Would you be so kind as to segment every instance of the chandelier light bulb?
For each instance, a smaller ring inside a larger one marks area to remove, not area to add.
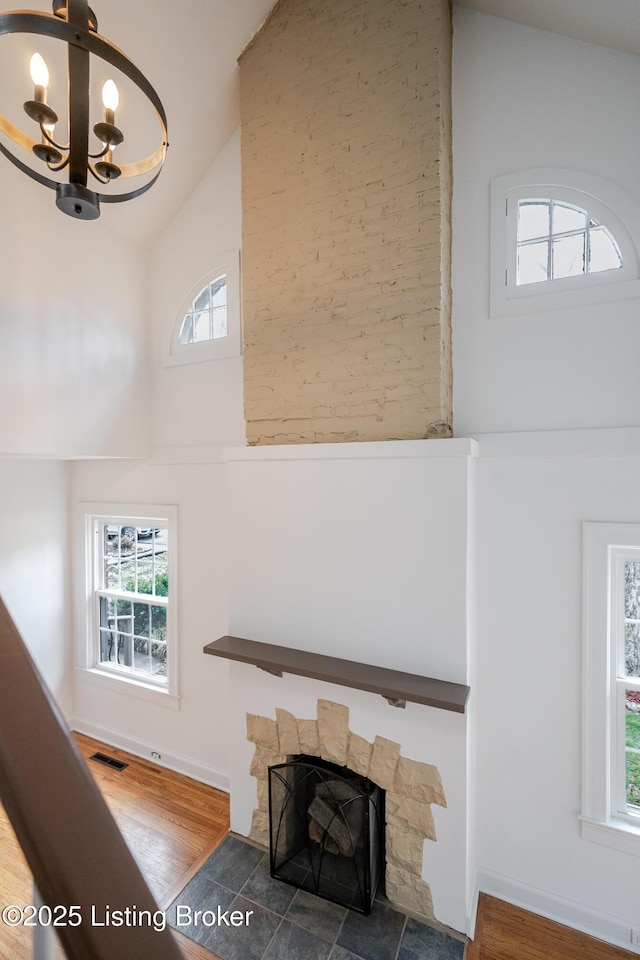
[[[23,110],[33,124],[32,135],[18,128],[0,113],[0,131],[14,142],[11,150],[0,143],[0,150],[18,169],[45,187],[55,191],[56,205],[64,213],[77,219],[94,220],[100,217],[100,203],[120,203],[141,196],[155,183],[164,163],[168,146],[166,113],[157,94],[144,75],[126,55],[98,33],[97,19],[86,0],[52,0],[52,14],[21,10],[0,14],[0,37],[9,34],[45,37],[65,45],[67,54],[67,83],[59,83],[57,66],[54,77],[58,98],[66,99],[66,119],[61,137],[54,138],[54,127],[59,123],[59,115],[47,101],[50,74],[41,53],[34,53],[30,60],[30,75],[35,89],[33,97],[23,102]],[[112,73],[123,77],[143,94],[159,125],[160,143],[148,156],[115,165],[111,151],[125,140],[124,133],[116,126],[115,117],[120,98],[116,84],[110,79],[102,85],[103,118],[92,124],[92,102],[97,91],[90,86],[91,65],[100,62],[99,75]],[[117,178],[146,178],[137,187],[101,192],[88,188],[89,177],[106,187]],[[19,153],[23,150],[36,157],[54,176],[49,176],[21,160]]]
[[[47,88],[49,84],[49,72],[46,63],[41,55],[37,52],[32,55],[30,62],[30,73],[32,81],[36,87],[40,87]]]
[[[119,103],[119,93],[116,85],[113,80],[109,79],[105,83],[102,89],[102,99],[104,108],[113,112],[117,110]]]

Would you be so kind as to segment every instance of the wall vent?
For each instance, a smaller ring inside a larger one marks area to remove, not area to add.
[[[98,752],[90,757],[90,759],[109,767],[120,771],[126,768],[128,764]]]

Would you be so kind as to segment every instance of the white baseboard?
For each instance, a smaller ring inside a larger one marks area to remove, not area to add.
[[[72,718],[69,722],[70,729],[126,751],[134,755],[228,793],[230,789],[230,782],[228,773],[184,755],[162,749],[158,752],[158,746],[137,738],[130,737],[112,729],[90,722]],[[151,755],[161,751],[160,758]]]
[[[632,922],[611,915],[598,912],[584,904],[529,886],[514,879],[479,867],[477,874],[477,890],[549,919],[636,954],[640,954],[640,946],[633,945],[630,941]]]

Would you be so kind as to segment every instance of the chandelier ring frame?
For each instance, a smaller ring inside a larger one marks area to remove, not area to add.
[[[66,43],[69,49],[70,64],[69,69],[71,80],[72,62],[74,56],[88,79],[88,64],[90,56],[96,57],[112,66],[137,86],[149,101],[155,112],[161,130],[161,144],[156,151],[140,161],[120,166],[121,177],[132,177],[149,173],[160,167],[151,179],[135,190],[116,194],[95,194],[100,202],[115,203],[131,200],[146,192],[157,180],[164,162],[168,145],[167,121],[164,109],[156,91],[142,73],[122,51],[105,38],[90,29],[91,20],[87,15],[87,25],[66,21],[55,15],[34,11],[11,11],[0,15],[0,36],[18,33],[46,36]],[[17,167],[33,179],[50,189],[59,190],[61,182],[45,176],[25,163],[0,141],[0,151]],[[39,143],[10,122],[4,115],[0,114],[0,130],[19,146],[30,152]],[[80,1],[79,8],[89,10],[85,2]],[[88,134],[88,115],[86,121]]]

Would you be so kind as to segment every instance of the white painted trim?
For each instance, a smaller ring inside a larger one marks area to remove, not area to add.
[[[586,840],[604,845],[621,852],[640,857],[640,827],[630,822],[613,818],[607,821],[601,821],[581,816],[581,836]]]
[[[640,206],[635,198],[613,182],[586,171],[556,168],[531,168],[499,176],[491,180],[490,259],[490,314],[496,318],[514,318],[521,315],[614,300],[640,297],[640,281],[638,277],[640,242]],[[541,195],[560,200],[566,197],[572,203],[580,196],[586,199],[579,204],[595,210],[601,223],[610,230],[621,248],[626,266],[620,271],[607,271],[516,288],[504,273],[515,275],[515,243],[514,218],[507,216],[507,199],[511,205],[524,192],[531,196]]]
[[[190,281],[188,291],[165,326],[161,361],[163,366],[171,366],[227,358],[241,355],[242,351],[240,266],[240,254],[238,250],[223,252],[208,262],[205,266],[191,267],[189,271]],[[221,338],[180,345],[178,339],[184,318],[194,300],[207,284],[224,275],[227,281],[227,335]]]
[[[585,522],[583,526],[583,648],[582,785],[581,834],[583,838],[635,856],[640,856],[640,823],[621,809],[626,803],[624,781],[624,762],[619,757],[623,749],[624,717],[620,728],[615,691],[619,665],[620,611],[623,607],[624,595],[616,596],[614,590],[622,591],[620,561],[626,556],[637,554],[640,543],[640,524]]]
[[[180,697],[171,693],[165,688],[156,687],[137,680],[124,674],[110,673],[100,669],[81,668],[77,668],[80,681],[105,689],[112,693],[128,695],[140,700],[144,700],[166,708],[176,710],[180,710]]]
[[[478,451],[477,443],[472,439],[462,438],[454,439],[411,440],[312,444],[273,445],[238,447],[222,447],[222,458],[227,462],[245,461],[254,462],[258,461],[372,459],[422,459],[476,456]]]
[[[480,891],[477,880],[477,869],[474,873],[474,879],[471,889],[470,904],[469,902],[470,909],[467,918],[467,925],[466,934],[471,942],[475,937]]]
[[[599,912],[590,906],[526,884],[513,878],[479,867],[477,874],[477,890],[586,934],[640,955],[640,946],[634,946],[631,942],[631,928],[638,925],[638,920],[626,919]]]
[[[230,792],[230,782],[229,773],[203,763],[186,755],[166,750],[159,744],[152,744],[144,740],[126,735],[111,728],[77,718],[74,718],[68,722],[71,729],[112,746],[119,748],[134,755],[218,789],[226,793]],[[161,754],[160,760],[152,756],[153,751]]]
[[[116,522],[130,520],[132,525],[155,526],[167,525],[169,552],[169,582],[177,585],[178,523],[178,509],[177,505],[78,501],[74,506],[73,547],[74,568],[73,573],[76,594],[75,611],[75,665],[92,683],[96,678],[93,673],[101,672],[113,691],[121,688],[123,692],[169,706],[169,699],[158,700],[159,693],[150,685],[130,679],[123,672],[122,681],[113,672],[101,671],[96,662],[95,640],[97,633],[96,625],[95,592],[97,561],[94,546],[95,523],[118,518]],[[179,615],[178,592],[174,590],[167,609],[167,635],[172,644],[168,648],[166,692],[179,708]]]
[[[155,447],[148,462],[151,465],[187,465],[210,464],[224,464],[225,462],[222,456],[222,446],[213,444],[203,445],[168,445]]]
[[[640,426],[622,427],[493,433],[475,433],[473,439],[477,442],[480,457],[640,457]]]

